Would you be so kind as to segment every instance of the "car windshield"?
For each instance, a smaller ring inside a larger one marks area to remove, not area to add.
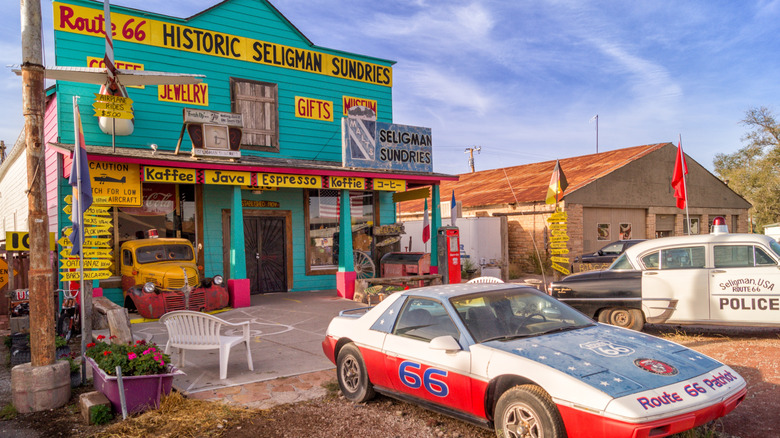
[[[450,302],[457,311],[458,315],[477,343],[498,339],[507,340],[523,337],[537,336],[553,332],[577,329],[593,324],[592,320],[568,306],[532,288],[518,287],[518,288],[490,291],[452,298]]]
[[[136,249],[136,256],[137,262],[141,264],[164,261],[191,261],[193,257],[192,250],[190,246],[182,244],[166,244],[162,245],[144,246]]]
[[[607,269],[610,270],[629,270],[634,269],[630,263],[625,253],[624,253],[615,260]]]

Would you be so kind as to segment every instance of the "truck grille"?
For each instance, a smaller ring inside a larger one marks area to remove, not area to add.
[[[197,311],[205,307],[205,293],[202,291],[194,291],[190,294],[189,305],[188,309],[185,308],[184,298],[184,294],[180,292],[168,292],[164,294],[165,298],[166,311],[185,310],[192,310]]]
[[[184,278],[170,278],[168,281],[168,288],[173,289],[178,289],[184,287]],[[198,279],[197,275],[191,275],[193,276],[188,276],[187,281],[190,287],[194,287],[198,284]]]

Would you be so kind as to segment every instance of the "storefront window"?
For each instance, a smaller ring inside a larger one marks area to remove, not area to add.
[[[338,266],[338,246],[340,205],[341,199],[339,190],[315,189],[307,191],[308,222],[307,235],[307,260],[309,267],[313,270],[332,270]],[[370,254],[372,249],[372,239],[371,230],[374,223],[374,200],[371,192],[350,192],[350,205],[353,245],[353,250],[366,252]]]

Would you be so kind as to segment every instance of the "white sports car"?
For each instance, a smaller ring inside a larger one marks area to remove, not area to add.
[[[730,367],[684,346],[645,334],[598,323],[562,303],[530,287],[511,284],[459,284],[413,289],[391,295],[374,308],[346,310],[330,322],[323,345],[324,354],[336,364],[339,385],[346,398],[357,403],[371,399],[376,391],[494,429],[499,437],[660,437],[684,431],[728,414],[746,397],[746,381]]]

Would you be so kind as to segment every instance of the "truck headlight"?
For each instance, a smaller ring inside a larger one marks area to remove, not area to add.
[[[150,282],[148,282],[144,284],[143,288],[144,292],[149,293],[151,293],[155,291],[155,287],[154,283]]]
[[[218,286],[223,284],[223,277],[220,275],[215,275],[213,278],[213,284]]]

